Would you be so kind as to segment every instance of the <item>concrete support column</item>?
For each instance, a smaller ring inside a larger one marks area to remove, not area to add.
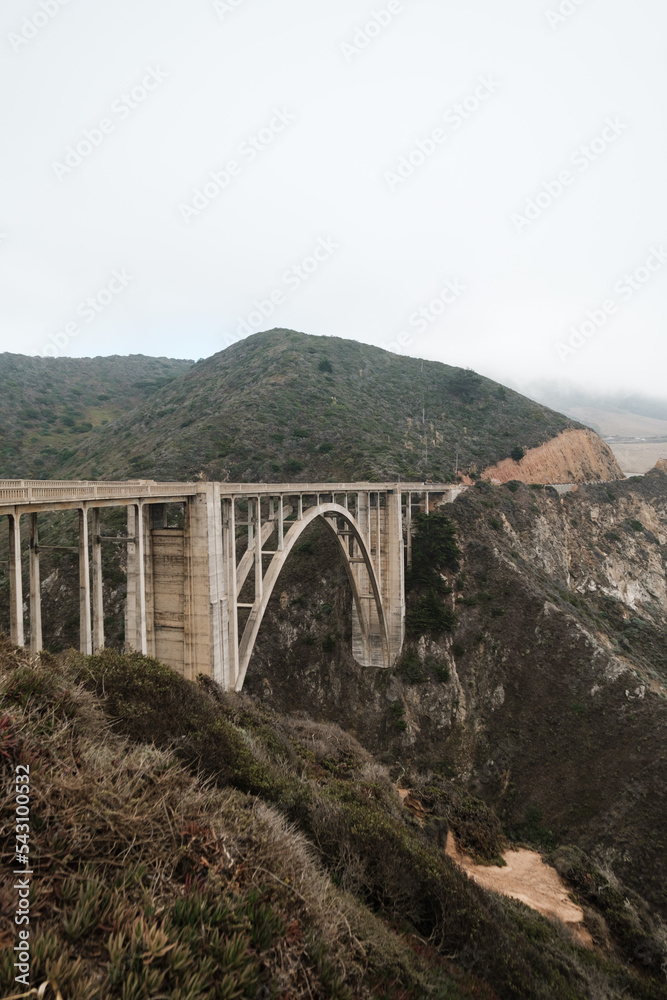
[[[80,616],[80,651],[87,655],[92,655],[91,591],[90,578],[89,544],[88,527],[88,513],[87,508],[79,508],[79,594]]]
[[[282,495],[278,498],[278,532],[277,551],[284,551],[284,499]]]
[[[211,657],[210,661],[211,673],[217,684],[225,683],[225,637],[223,629],[223,608],[225,597],[225,575],[223,567],[224,551],[223,541],[220,484],[214,482],[207,490],[206,504],[207,514],[209,596],[211,647]]]
[[[412,493],[408,492],[406,499],[406,533],[407,555],[407,567],[411,569],[412,563]]]
[[[297,500],[297,520],[303,520],[303,497],[300,493]]]
[[[125,647],[126,651],[136,650],[140,648],[137,631],[137,558],[136,535],[136,509],[134,505],[128,505],[127,512],[127,577],[125,627]]]
[[[254,547],[254,541],[255,533],[254,528],[255,524],[254,505],[254,501],[248,498],[247,502],[248,518],[248,541],[247,546],[249,551],[252,551]]]
[[[223,549],[220,491],[219,484],[207,483],[198,487],[197,494],[187,501],[184,541],[185,569],[184,618],[184,676],[193,681],[200,672],[223,683],[224,679],[224,665],[222,661],[224,642],[222,625],[223,591],[222,553]]]
[[[38,514],[30,514],[30,653],[38,653],[43,649],[41,604],[41,591],[38,532]]]
[[[375,623],[374,604],[368,597],[371,592],[370,578],[365,563],[353,563],[352,570],[358,591],[362,598],[361,618],[355,604],[352,607],[352,645],[354,658],[360,665],[367,666],[381,665],[373,651],[377,641],[372,634]],[[361,491],[356,497],[356,520],[362,537],[370,550],[370,529],[371,525],[370,508],[370,493]],[[359,558],[361,553],[357,544],[353,540],[350,551],[352,558]]]
[[[401,651],[404,639],[405,625],[405,595],[401,498],[400,491],[393,491],[386,494],[386,503],[383,536],[386,559],[386,569],[381,585],[381,591],[388,629],[390,665],[394,664]]]
[[[235,690],[239,672],[237,586],[235,502],[233,498],[222,500],[222,555],[223,577],[222,624],[223,649],[222,684],[225,689]]]
[[[139,650],[144,655],[148,655],[147,628],[146,583],[146,574],[144,524],[144,512],[142,503],[138,503],[136,507],[136,550],[137,578],[137,605]]]
[[[25,645],[22,580],[20,521],[20,514],[9,515],[9,566],[10,588],[10,637],[13,644],[20,647]]]
[[[256,510],[256,526],[254,556],[255,596],[255,601],[258,605],[261,602],[263,594],[263,573],[262,550],[262,533],[261,510],[261,497],[258,496]]]
[[[381,495],[378,491],[377,497],[376,520],[376,566],[378,581],[381,589],[382,581],[382,537],[381,514]]]
[[[92,560],[93,582],[93,652],[97,653],[103,649],[105,644],[104,627],[103,592],[102,559],[100,520],[100,508],[92,508]]]
[[[371,543],[370,532],[370,493],[365,492],[357,494],[357,521],[361,530],[362,535],[370,548]]]

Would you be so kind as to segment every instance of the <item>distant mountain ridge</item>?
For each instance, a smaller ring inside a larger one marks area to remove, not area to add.
[[[5,354],[0,357],[0,476],[28,478],[132,478],[276,482],[313,481],[472,480],[484,475],[550,482],[613,479],[622,474],[605,444],[576,421],[472,371],[402,356],[356,341],[306,335],[285,329],[253,335],[200,362],[159,358],[131,357],[40,359]],[[526,455],[523,465],[511,459]]]
[[[475,476],[519,450],[526,452],[582,425],[469,370],[396,355],[376,347],[339,338],[317,337],[286,330],[273,330],[250,337],[197,364],[109,426],[88,434],[60,470],[65,475],[170,479],[281,482],[291,481],[426,480],[454,481],[459,473]]]
[[[186,372],[194,362],[137,355],[88,358],[35,358],[3,352],[0,356],[0,476],[7,478],[52,478],[86,435],[136,407],[173,378]]]

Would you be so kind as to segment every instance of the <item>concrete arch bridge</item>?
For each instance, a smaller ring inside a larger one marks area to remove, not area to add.
[[[434,503],[453,501],[462,488],[433,484],[406,483],[268,484],[34,481],[0,480],[0,514],[9,517],[9,552],[10,629],[12,642],[38,653],[42,646],[40,556],[39,515],[62,510],[78,510],[78,541],[72,546],[79,554],[80,651],[90,654],[104,647],[102,545],[127,546],[126,647],[157,658],[191,679],[204,672],[227,689],[241,690],[259,629],[280,573],[304,530],[318,518],[338,540],[353,598],[353,656],[361,666],[390,667],[397,659],[403,646],[405,609],[404,564],[410,564],[413,510],[431,510]],[[99,514],[106,506],[127,508],[127,535],[103,536]],[[182,527],[167,527],[167,508],[174,503],[183,506]],[[28,562],[29,602],[24,608],[24,554]]]

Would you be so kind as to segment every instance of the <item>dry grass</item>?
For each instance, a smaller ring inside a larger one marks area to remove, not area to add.
[[[223,789],[186,771],[169,752],[146,745],[132,745],[112,731],[91,693],[68,684],[52,662],[47,671],[5,646],[0,692],[11,713],[11,730],[3,745],[5,765],[27,760],[31,766],[32,843],[38,869],[31,917],[35,928],[33,982],[38,985],[48,980],[68,998],[86,1000],[153,996],[156,989],[173,998],[243,996],[247,987],[269,981],[277,995],[312,997],[347,994],[344,979],[358,980],[362,973],[338,895],[317,865],[306,842],[275,810],[232,789]],[[226,927],[229,942],[237,939],[243,971],[227,956],[234,983],[221,993],[222,956],[214,963],[215,929]],[[3,842],[9,842],[12,809],[11,784],[3,780],[1,804]],[[5,995],[12,989],[11,951],[5,950],[0,968],[0,989]],[[188,938],[193,927],[210,921],[199,948]],[[12,889],[2,889],[2,913],[13,912]],[[178,904],[191,906],[193,920],[173,919]],[[13,924],[4,916],[1,926],[5,945],[14,938]],[[29,686],[48,676],[48,687],[28,694]],[[208,976],[195,971],[208,962]]]
[[[455,869],[402,807],[387,775],[353,739],[334,726],[281,717],[258,709],[246,698],[224,695],[209,683],[189,684],[152,660],[112,653],[89,659],[74,656],[58,663],[46,655],[38,664],[0,640],[1,753],[10,780],[16,761],[31,763],[33,847],[37,868],[32,905],[35,987],[50,982],[44,1000],[60,990],[63,1000],[232,1000],[244,997],[314,1000],[377,997],[395,1000],[478,998],[593,1000],[605,982],[609,999],[625,995],[652,1000],[662,995],[650,983],[642,984],[620,965],[583,955],[536,913],[483,892]],[[12,820],[9,779],[2,784],[0,836],[8,837]],[[0,992],[12,994],[11,949],[5,949],[0,966]],[[0,917],[3,944],[14,941],[15,929],[8,917]],[[2,888],[0,913],[12,913],[12,890]]]

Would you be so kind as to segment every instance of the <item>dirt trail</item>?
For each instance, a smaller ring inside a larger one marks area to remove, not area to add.
[[[521,901],[547,917],[556,917],[568,926],[582,944],[592,947],[593,942],[589,932],[583,927],[584,911],[569,899],[567,890],[556,870],[545,864],[538,853],[523,849],[508,851],[503,855],[507,867],[488,866],[475,864],[470,857],[458,850],[454,837],[450,830],[445,851],[468,875],[485,888],[490,889]]]

